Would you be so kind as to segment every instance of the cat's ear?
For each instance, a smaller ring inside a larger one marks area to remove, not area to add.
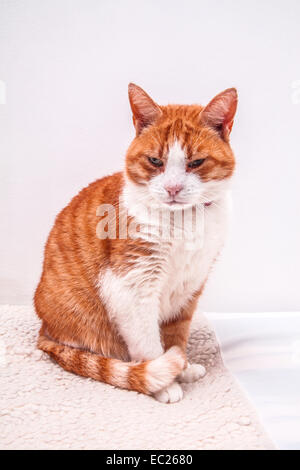
[[[225,141],[229,141],[229,136],[233,125],[234,117],[236,112],[238,99],[237,90],[233,87],[222,92],[212,99],[208,105],[201,111],[200,117],[202,122],[216,130]]]
[[[131,82],[128,87],[129,99],[133,115],[133,122],[136,129],[137,135],[146,127],[153,123],[161,116],[162,112],[160,108],[150,97],[143,89],[136,85]]]

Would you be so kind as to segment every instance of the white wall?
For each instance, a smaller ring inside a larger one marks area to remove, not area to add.
[[[127,83],[133,81],[145,88],[158,102],[205,103],[218,92],[234,85],[239,89],[240,103],[232,139],[238,163],[234,189],[235,211],[231,238],[201,301],[201,306],[207,310],[228,311],[295,310],[300,308],[299,268],[299,188],[300,158],[299,152],[300,96],[299,26],[300,4],[299,0],[231,0],[25,0],[0,0],[0,78],[6,85],[6,104],[0,105],[1,199],[1,228],[0,303],[29,303],[41,270],[43,244],[56,214],[81,188],[93,180],[122,168],[125,151],[134,134],[127,98]]]

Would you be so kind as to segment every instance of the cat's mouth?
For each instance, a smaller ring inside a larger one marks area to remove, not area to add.
[[[169,206],[176,205],[182,205],[186,203],[184,203],[179,201],[174,200],[166,202],[166,204],[171,205]]]
[[[173,201],[168,201],[163,204],[165,204],[169,206],[169,207],[180,206],[190,205],[189,203],[175,200],[171,200]],[[209,207],[214,202],[212,201],[206,201],[208,202],[204,202],[203,205],[205,207]]]
[[[188,201],[183,201],[171,200],[173,201],[168,201],[164,202],[164,205],[168,207],[169,209],[174,210],[179,209],[184,210],[188,208],[193,206],[193,203]]]

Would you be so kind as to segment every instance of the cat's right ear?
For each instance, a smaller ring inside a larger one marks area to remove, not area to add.
[[[161,116],[162,112],[161,108],[157,105],[143,89],[136,85],[131,82],[128,87],[129,99],[133,115],[133,121],[136,131],[137,135],[139,135],[143,129],[153,123]]]

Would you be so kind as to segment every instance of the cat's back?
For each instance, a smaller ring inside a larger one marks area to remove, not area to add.
[[[48,242],[59,233],[61,232],[61,236],[82,235],[89,233],[92,237],[96,237],[96,226],[99,221],[98,208],[103,205],[109,205],[117,207],[120,195],[123,185],[123,174],[120,172],[102,178],[91,183],[87,187],[83,188],[57,216],[49,236]]]
[[[105,262],[106,248],[105,240],[100,240],[97,236],[97,225],[99,222],[99,207],[109,205],[117,207],[120,195],[123,185],[123,174],[120,172],[95,181],[85,188],[81,190],[57,216],[47,241],[45,248],[44,261],[42,279],[55,276],[56,280],[68,278],[75,282],[83,277],[83,273],[92,279],[98,271],[100,263]]]
[[[120,195],[124,182],[122,172],[118,172],[95,181],[91,183],[72,198],[68,205],[57,215],[54,226],[63,221],[68,216],[74,220],[82,215],[94,217],[96,214],[97,207],[102,204],[109,204],[116,206],[118,203]]]

